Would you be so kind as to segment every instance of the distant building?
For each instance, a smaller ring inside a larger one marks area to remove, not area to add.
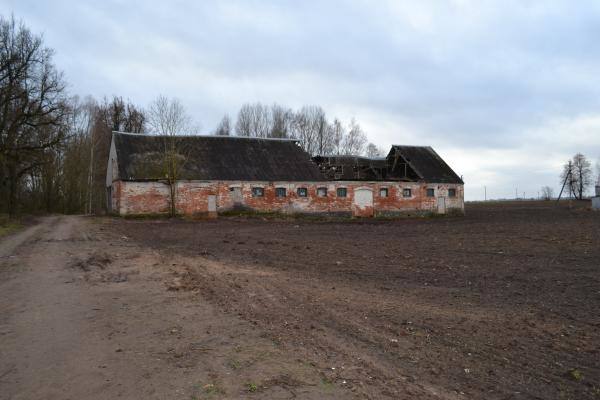
[[[177,141],[182,153],[181,171],[177,185],[176,208],[179,213],[216,215],[220,212],[236,209],[245,209],[263,212],[330,214],[361,216],[459,212],[464,212],[464,199],[463,182],[431,147],[393,146],[386,157],[372,158],[353,156],[322,156],[311,158],[294,140],[253,138],[230,136],[179,136]],[[109,156],[106,185],[109,210],[119,215],[168,213],[170,202],[169,187],[164,178],[164,156],[165,137],[114,132]]]
[[[595,195],[596,196],[592,197],[592,209],[600,211],[600,179],[599,177],[599,181],[595,187]]]

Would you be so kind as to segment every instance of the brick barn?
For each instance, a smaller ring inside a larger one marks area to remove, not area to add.
[[[403,146],[394,145],[386,157],[372,158],[353,156],[319,156],[311,158],[294,140],[252,138],[229,136],[181,136],[176,138],[182,151],[181,172],[176,187],[176,209],[180,214],[216,216],[220,212],[237,209],[244,209],[265,212],[335,214],[367,217],[385,215],[464,212],[464,183],[431,147]],[[165,137],[113,132],[107,171],[107,199],[109,211],[121,215],[158,214],[168,213],[171,199],[163,168]]]

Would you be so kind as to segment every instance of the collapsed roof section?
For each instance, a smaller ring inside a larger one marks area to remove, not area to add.
[[[338,155],[333,155],[329,156],[319,156],[313,157],[313,161],[318,165],[321,172],[327,180],[335,180],[352,181],[356,180],[363,181],[382,181],[390,179],[394,177],[389,173],[388,160],[384,157],[372,158],[356,156]],[[403,177],[397,176],[395,180],[403,180],[410,181],[418,178],[412,170],[408,170]]]
[[[464,183],[461,179],[430,146],[407,146],[393,145],[387,156],[374,158],[354,156],[319,156],[313,157],[313,161],[318,165],[321,172],[326,179],[331,180],[387,181],[420,181],[440,183]]]

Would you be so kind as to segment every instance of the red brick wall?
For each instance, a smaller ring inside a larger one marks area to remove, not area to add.
[[[190,215],[208,213],[208,196],[217,194],[216,185],[212,184],[183,183],[178,185],[176,198],[177,200],[177,209],[179,213]]]
[[[117,200],[117,207],[115,211],[122,215],[139,214],[151,214],[168,213],[169,209],[169,193],[168,186],[159,182],[133,182],[121,181],[119,184],[119,197]]]
[[[320,182],[226,182],[212,181],[210,182],[179,182],[177,193],[177,211],[184,214],[202,214],[208,212],[208,195],[216,195],[217,211],[225,211],[234,208],[234,192],[231,188],[238,188],[241,192],[241,201],[239,206],[258,211],[296,213],[353,213],[357,215],[388,214],[412,212],[438,212],[438,197],[444,197],[447,209],[464,210],[464,198],[463,185],[445,184],[429,184],[409,182]],[[123,214],[151,214],[168,212],[170,199],[168,186],[159,182],[137,182],[115,181],[113,185],[113,198],[114,211]],[[373,207],[357,207],[354,201],[355,191],[361,188],[371,189],[373,196]],[[261,187],[264,191],[264,197],[252,197],[252,187]],[[327,187],[327,197],[316,196],[318,187]],[[308,196],[304,198],[297,195],[297,188],[307,188]],[[276,188],[286,188],[286,197],[276,197]],[[337,188],[346,188],[346,197],[337,196]],[[412,192],[410,198],[403,197],[403,188],[410,188]],[[448,198],[448,191],[451,187],[456,190],[456,198]],[[388,188],[388,196],[383,198],[380,194],[380,188]],[[435,197],[427,197],[427,188],[434,188]]]

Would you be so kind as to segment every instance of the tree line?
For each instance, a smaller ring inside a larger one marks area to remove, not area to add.
[[[159,96],[145,109],[119,96],[98,100],[89,96],[84,98],[69,95],[65,78],[53,62],[54,50],[44,45],[42,36],[32,33],[23,23],[0,16],[0,213],[15,214],[21,212],[70,213],[97,213],[106,210],[105,179],[112,131],[169,135],[197,134],[199,129],[178,100]],[[295,138],[309,154],[365,154],[373,157],[381,154],[378,148],[367,140],[365,133],[356,121],[352,120],[347,127],[338,119],[329,121],[320,106],[306,106],[297,111],[278,105],[267,106],[258,103],[242,105],[234,125],[228,115],[223,118],[213,133],[220,135],[235,135],[264,138]],[[168,161],[175,159],[174,152],[181,152],[172,141],[165,141],[165,175],[175,179],[180,166]]]
[[[240,108],[235,123],[227,113],[213,132],[216,135],[228,136],[233,135],[248,137],[267,138],[288,138],[298,140],[301,146],[311,155],[364,155],[370,157],[382,156],[383,152],[374,143],[369,143],[366,134],[356,120],[352,119],[347,126],[337,118],[330,121],[322,107],[315,105],[307,105],[297,110],[277,104],[267,105],[258,102],[253,104],[247,103]]]
[[[141,108],[117,96],[98,101],[90,97],[69,96],[64,76],[53,63],[53,50],[45,46],[41,36],[33,33],[22,23],[17,23],[14,18],[0,17],[0,213],[15,214],[21,212],[74,213],[102,211],[106,206],[105,189],[106,170],[112,130],[141,133],[146,131],[147,115]]]

